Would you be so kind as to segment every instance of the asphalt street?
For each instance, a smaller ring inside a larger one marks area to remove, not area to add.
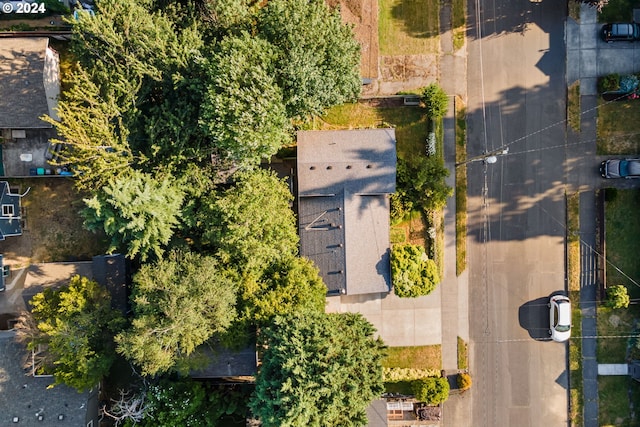
[[[468,93],[467,117],[468,153],[470,157],[508,147],[510,152],[493,164],[479,162],[468,164],[468,227],[469,286],[470,352],[474,384],[470,426],[567,426],[568,382],[566,360],[567,345],[548,341],[549,316],[546,304],[550,295],[565,289],[564,247],[565,225],[565,134],[566,98],[564,24],[566,17],[566,2],[540,2],[496,0],[478,0],[469,2],[467,83]]]

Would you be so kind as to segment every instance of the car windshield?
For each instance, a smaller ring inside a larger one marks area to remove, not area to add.
[[[557,325],[555,329],[559,332],[568,332],[570,330],[570,326],[568,325]]]
[[[624,177],[628,175],[628,168],[629,162],[625,160],[621,160],[619,164],[619,175]]]

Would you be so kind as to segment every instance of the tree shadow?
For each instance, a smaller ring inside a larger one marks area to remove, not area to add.
[[[428,38],[437,36],[439,34],[438,21],[438,17],[439,7],[428,7],[431,5],[425,5],[425,2],[420,0],[400,0],[392,6],[391,15],[396,23],[404,27],[406,33],[411,36],[417,38]],[[432,6],[438,6],[437,2]]]

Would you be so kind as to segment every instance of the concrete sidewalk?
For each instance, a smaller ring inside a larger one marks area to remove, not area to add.
[[[466,271],[456,276],[456,203],[455,195],[448,199],[444,213],[445,246],[444,251],[444,277],[439,287],[441,291],[442,365],[445,371],[455,371],[459,369],[457,355],[457,342],[458,336],[469,344],[469,326],[468,275]],[[444,150],[445,164],[450,173],[446,184],[455,189],[456,155],[456,107],[463,107],[455,104],[465,103],[467,99],[467,62],[466,45],[454,52],[453,35],[451,24],[451,1],[444,0],[440,8],[440,39],[441,51],[438,83],[450,97],[448,112],[443,121],[444,135]],[[449,398],[443,405],[443,415],[442,426],[466,426],[471,418],[471,401],[469,392],[460,394],[451,394]]]

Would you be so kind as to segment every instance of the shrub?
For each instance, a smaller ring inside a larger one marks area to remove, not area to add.
[[[383,368],[383,381],[388,382],[410,381],[417,380],[437,376],[440,372],[439,370],[429,369],[403,368],[393,367],[391,368]]]
[[[414,207],[412,201],[396,192],[390,196],[390,212],[391,220],[392,224],[397,224],[408,218],[410,214]]]
[[[600,92],[616,91],[619,90],[620,78],[619,74],[609,74],[598,79],[598,88]]]
[[[441,87],[434,83],[432,83],[424,89],[422,96],[422,100],[426,107],[428,118],[435,119],[442,118],[447,113],[449,100],[447,95]]]
[[[423,246],[410,244],[393,245],[391,256],[391,265],[393,286],[395,294],[400,297],[416,297],[426,295],[432,292],[440,281],[437,266],[433,260],[429,259]]]
[[[412,381],[412,390],[417,400],[429,404],[439,404],[444,402],[448,399],[449,393],[449,384],[446,378],[437,378],[432,377]]]
[[[401,220],[402,216],[415,209],[425,212],[442,209],[446,204],[447,198],[453,194],[453,189],[446,184],[445,178],[449,175],[449,171],[444,165],[443,161],[436,156],[429,157],[425,156],[417,156],[409,160],[399,159],[397,165],[396,184],[396,192],[392,197],[392,209],[391,216],[393,221]]]
[[[606,293],[607,295],[605,303],[608,307],[615,309],[622,308],[627,308],[630,302],[630,298],[628,294],[627,289],[624,285],[613,285],[615,286],[608,287]]]
[[[471,388],[472,383],[471,376],[467,373],[459,373],[456,380],[457,382],[458,389],[462,391],[469,390],[467,389]]]

